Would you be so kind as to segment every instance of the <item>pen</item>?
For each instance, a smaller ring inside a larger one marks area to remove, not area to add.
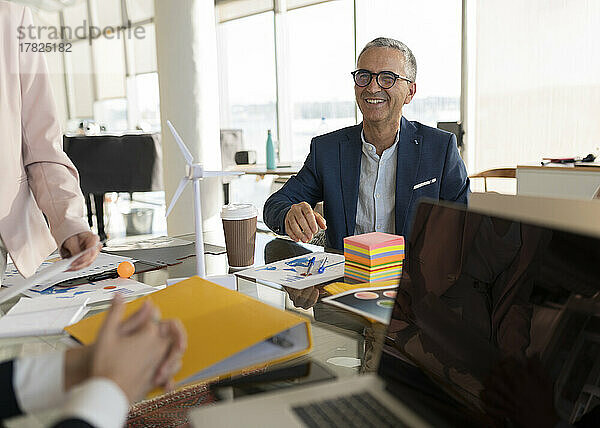
[[[314,264],[315,260],[315,257],[312,257],[309,261],[307,270],[306,275],[306,276],[310,275],[310,273],[311,269]]]
[[[318,270],[319,275],[320,274],[324,273],[325,269],[325,266],[327,261],[327,257],[325,257],[322,261],[320,266]]]
[[[106,279],[118,278],[118,274],[116,269],[113,269],[102,273],[88,276],[87,279],[90,282],[95,282],[100,281]]]

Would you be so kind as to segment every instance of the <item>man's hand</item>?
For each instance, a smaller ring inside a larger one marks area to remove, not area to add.
[[[284,287],[293,303],[295,307],[299,307],[304,309],[308,309],[312,307],[317,303],[319,296],[319,290],[315,287],[310,287],[300,290],[287,287]]]
[[[288,236],[296,242],[301,241],[307,244],[319,230],[319,228],[324,230],[327,228],[325,219],[318,213],[314,211],[310,205],[306,202],[302,202],[297,204],[292,205],[285,218],[285,229]]]
[[[60,250],[61,257],[68,258],[76,255],[90,248],[95,248],[74,261],[68,271],[74,271],[82,269],[90,265],[96,258],[100,251],[100,244],[99,237],[90,231],[77,234],[70,237],[65,240]]]
[[[180,367],[180,360],[186,345],[185,334],[181,325],[176,322],[158,322],[159,314],[155,306],[148,302],[135,314],[126,321],[121,323],[124,306],[122,298],[116,295],[112,306],[100,331],[97,341],[93,346],[93,352],[91,360],[90,376],[107,378],[115,382],[123,391],[132,403],[144,397],[153,387],[171,384],[171,377]]]

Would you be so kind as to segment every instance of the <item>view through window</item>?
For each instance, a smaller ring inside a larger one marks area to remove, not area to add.
[[[438,121],[460,121],[461,65],[461,30],[462,2],[458,0],[430,0],[417,2],[406,0],[356,0],[356,16],[358,53],[370,40],[380,36],[395,38],[403,42],[412,50],[417,62],[417,93],[411,103],[403,109],[404,116],[410,120],[415,120],[434,127]]]
[[[335,1],[289,11],[287,17],[289,36],[290,86],[293,109],[292,124],[292,161],[303,161],[307,156],[311,139],[316,136],[338,129],[355,124],[355,108],[353,82],[350,73],[354,68],[353,1]]]
[[[272,130],[273,138],[277,140],[277,109],[274,31],[274,12],[268,12],[219,24],[218,37],[221,95],[221,129],[242,129],[245,148],[256,150],[259,163],[265,163],[265,145],[268,129]]]

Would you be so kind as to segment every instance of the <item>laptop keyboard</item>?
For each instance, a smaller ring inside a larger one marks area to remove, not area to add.
[[[368,392],[361,393],[344,396],[294,407],[292,409],[295,413],[304,423],[308,428],[335,427],[372,427],[376,428],[383,427],[406,427],[406,425]]]

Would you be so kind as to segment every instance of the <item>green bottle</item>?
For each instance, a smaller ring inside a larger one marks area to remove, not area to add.
[[[266,166],[267,170],[275,170],[276,168],[275,155],[275,150],[271,134],[271,130],[268,130],[268,134],[266,144]]]

